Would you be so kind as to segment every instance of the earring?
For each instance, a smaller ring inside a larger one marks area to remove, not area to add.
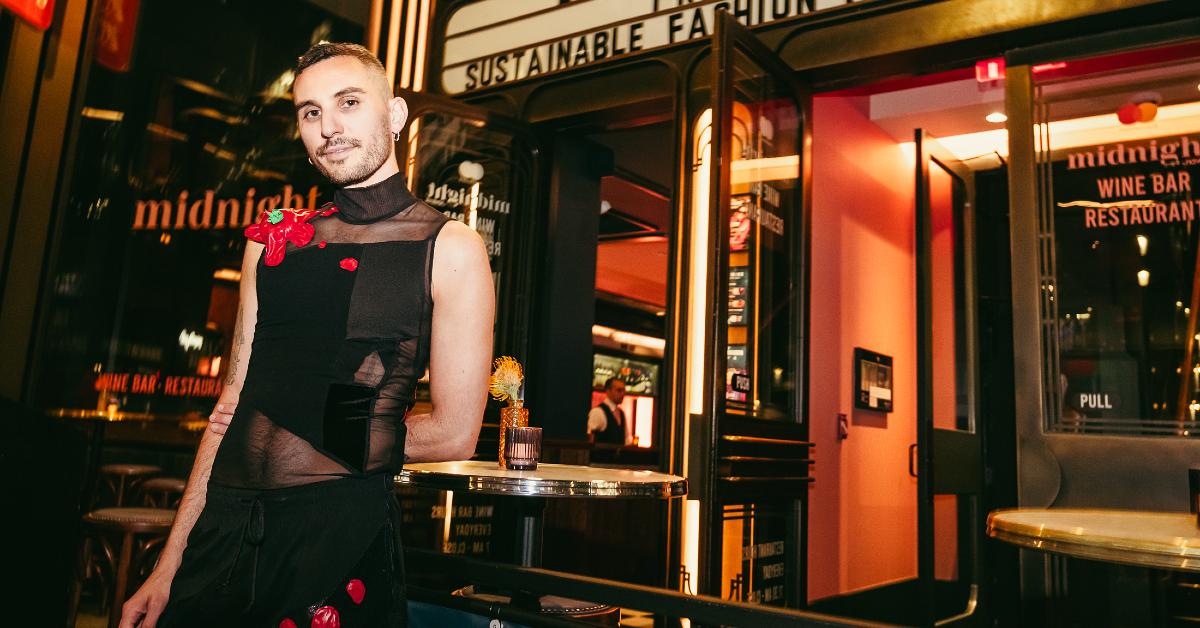
[[[313,165],[313,162],[310,156],[307,160],[310,165]]]
[[[398,142],[401,136],[400,132],[396,131],[395,130],[392,134],[394,139],[394,141]]]

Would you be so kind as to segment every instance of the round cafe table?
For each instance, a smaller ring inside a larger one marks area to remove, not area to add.
[[[450,462],[406,464],[396,478],[397,484],[423,488],[522,497],[518,532],[518,552],[520,565],[527,567],[541,566],[541,543],[545,498],[633,499],[667,499],[686,496],[687,480],[681,477],[649,471],[556,464],[538,464],[537,470],[521,471],[500,468],[495,461],[458,461]]]
[[[988,517],[987,532],[991,537],[1023,547],[1079,558],[1143,567],[1200,573],[1200,532],[1195,514],[1128,510],[1064,509],[1015,509],[994,511]]]
[[[538,464],[537,470],[521,471],[500,468],[495,461],[460,461],[452,462],[406,464],[396,479],[397,484],[422,488],[518,497],[519,508],[516,545],[519,563],[524,567],[540,567],[542,563],[542,533],[546,498],[630,499],[667,499],[686,496],[687,480],[681,477],[648,471],[556,464]],[[544,612],[611,622],[619,616],[619,609],[611,606],[519,591],[497,596],[467,586],[455,594],[501,602],[509,600],[521,606]]]

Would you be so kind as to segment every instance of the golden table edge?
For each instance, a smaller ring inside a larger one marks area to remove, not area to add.
[[[53,408],[43,411],[47,417],[56,418],[113,422],[140,421],[152,421],[158,419],[157,415],[146,413],[69,408]]]
[[[537,471],[515,471],[496,468],[494,462],[488,462],[486,467],[478,461],[468,461],[476,467],[464,473],[429,469],[437,465],[457,463],[419,463],[406,466],[395,478],[396,485],[441,490],[466,491],[493,494],[535,497],[641,498],[666,499],[685,496],[687,492],[687,480],[681,477],[653,472],[635,472],[577,465],[540,464]],[[544,475],[548,471],[582,472],[601,476],[607,474],[614,478],[578,479],[560,479],[536,477],[540,473]],[[625,476],[645,475],[645,480]]]
[[[1008,509],[994,511],[988,515],[986,531],[990,537],[1025,548],[1073,557],[1140,567],[1200,572],[1200,528],[1196,527],[1196,516],[1191,514],[1125,510],[1085,509],[1065,509]],[[1137,519],[1169,517],[1174,520],[1188,521],[1195,534],[1187,539],[1195,543],[1186,545],[1147,541],[1125,536],[1103,535],[1086,536],[1077,525],[1074,532],[1044,524],[1039,526],[1005,519],[1010,514],[1030,515],[1045,511],[1058,516],[1073,514],[1099,514]]]

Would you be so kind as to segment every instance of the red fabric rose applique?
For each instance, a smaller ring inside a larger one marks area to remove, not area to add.
[[[315,610],[311,622],[311,628],[340,628],[340,616],[337,610],[333,606],[326,605]]]
[[[290,618],[286,618],[280,622],[278,628],[298,628],[296,623]]]
[[[342,259],[339,263],[340,267],[345,270],[350,271],[355,271],[358,266],[358,260],[351,257],[347,257]]]
[[[352,579],[346,585],[345,589],[351,599],[356,605],[361,604],[365,596],[365,584],[359,579]]]
[[[314,228],[309,222],[315,215],[328,216],[338,210],[331,205],[321,210],[278,208],[260,214],[259,222],[247,227],[244,232],[249,239],[265,244],[265,263],[269,266],[277,266],[282,260],[289,242],[298,247],[308,244],[314,235]]]

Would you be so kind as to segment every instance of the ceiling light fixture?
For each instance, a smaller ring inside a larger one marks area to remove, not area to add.
[[[984,117],[987,122],[997,124],[1006,122],[1008,118],[1005,113],[999,112],[993,112]]]

